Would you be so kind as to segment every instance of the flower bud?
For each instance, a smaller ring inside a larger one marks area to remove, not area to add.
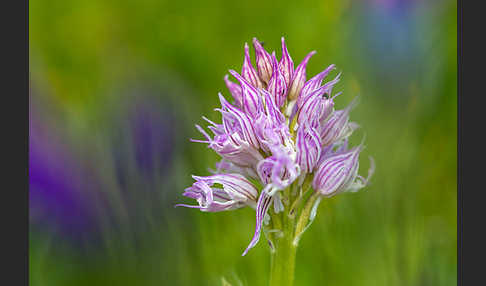
[[[253,38],[253,45],[255,50],[256,56],[256,64],[258,72],[258,74],[260,78],[264,83],[268,83],[269,80],[272,74],[272,59],[269,53],[265,51],[265,50],[259,41],[255,38]]]

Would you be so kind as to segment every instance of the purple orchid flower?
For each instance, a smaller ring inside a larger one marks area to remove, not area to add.
[[[345,144],[335,152],[330,152],[320,165],[314,176],[313,183],[313,189],[326,197],[330,197],[342,192],[348,191],[355,192],[364,187],[368,184],[370,178],[374,172],[375,167],[374,160],[370,156],[370,167],[367,178],[358,175],[359,161],[358,162],[359,155],[363,148],[363,144],[360,145],[349,150],[346,150],[346,144]]]
[[[219,212],[249,206],[256,209],[256,226],[252,240],[243,253],[244,256],[259,240],[267,213],[273,203],[275,214],[288,208],[288,198],[283,198],[284,190],[301,187],[305,181],[311,182],[316,194],[322,197],[328,197],[344,191],[357,191],[368,184],[374,168],[372,167],[367,178],[358,175],[358,158],[363,145],[347,150],[347,139],[359,125],[349,121],[349,114],[356,101],[341,110],[335,110],[334,100],[338,94],[332,96],[332,90],[339,81],[340,74],[330,81],[324,82],[325,78],[336,68],[332,64],[323,71],[306,81],[306,66],[315,51],[309,53],[296,68],[288,52],[284,38],[281,39],[282,47],[282,56],[279,62],[274,52],[269,54],[258,40],[253,38],[256,60],[256,69],[251,65],[248,44],[244,46],[245,54],[241,75],[233,70],[229,71],[238,83],[230,81],[226,75],[224,79],[234,100],[233,104],[227,101],[222,94],[218,94],[222,108],[215,109],[221,113],[221,123],[215,123],[203,117],[209,124],[208,129],[212,131],[213,136],[209,135],[201,126],[195,125],[206,139],[192,141],[205,143],[223,158],[216,166],[212,176],[204,177],[193,176],[196,182],[184,191],[184,196],[197,200],[198,205],[179,204],[178,206],[197,208],[206,212]],[[312,220],[315,215],[315,208],[313,208]],[[261,191],[256,185],[261,184]]]

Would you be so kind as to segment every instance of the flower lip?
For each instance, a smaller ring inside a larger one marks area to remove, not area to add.
[[[258,193],[254,185],[240,174],[218,174],[206,177],[198,176],[192,176],[196,181],[191,187],[187,187],[183,195],[196,200],[199,205],[179,204],[175,207],[180,206],[192,208],[198,208],[202,211],[209,212],[216,212],[235,209],[243,207],[247,205],[255,205]]]
[[[256,245],[259,240],[261,232],[263,221],[266,214],[269,208],[273,201],[273,197],[267,194],[266,192],[262,191],[262,192],[257,203],[256,212],[256,223],[255,232],[253,237],[250,243],[241,256],[245,256],[251,248],[252,248]]]

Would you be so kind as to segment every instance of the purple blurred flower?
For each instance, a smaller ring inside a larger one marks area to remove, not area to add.
[[[323,79],[335,68],[333,64],[309,80],[306,79],[306,66],[314,51],[308,54],[295,70],[292,60],[282,37],[282,58],[278,61],[274,52],[270,54],[266,51],[255,37],[253,43],[256,55],[256,69],[251,65],[248,45],[245,43],[245,55],[241,75],[230,69],[230,73],[240,84],[230,81],[227,75],[224,79],[234,101],[233,105],[219,93],[221,108],[215,109],[222,114],[222,124],[215,123],[203,117],[210,124],[208,128],[213,134],[212,136],[197,124],[197,129],[204,135],[205,140],[190,140],[205,143],[222,157],[213,176],[193,178],[197,181],[185,191],[184,195],[197,201],[198,205],[178,205],[212,212],[230,210],[247,206],[256,207],[256,226],[254,235],[243,256],[258,242],[266,213],[273,203],[276,214],[285,208],[282,202],[282,191],[294,185],[301,186],[307,177],[313,178],[313,187],[322,197],[332,195],[345,190],[358,190],[367,184],[372,173],[366,179],[357,175],[358,167],[358,158],[362,145],[347,151],[347,139],[359,125],[349,121],[349,113],[356,101],[342,110],[334,110],[334,100],[337,95],[331,96],[333,88],[339,80],[339,75],[323,84]],[[256,182],[261,188],[259,193],[256,185],[248,181],[245,177]]]
[[[31,105],[29,123],[29,207],[31,211],[31,222],[33,226],[40,225],[56,230],[61,234],[70,238],[71,242],[82,242],[86,239],[95,239],[99,233],[96,206],[92,203],[93,193],[89,190],[98,188],[98,180],[90,170],[82,166],[71,150],[67,148],[65,142],[61,138],[59,134],[53,131],[39,114],[37,108]]]
[[[137,86],[121,94],[135,99],[125,100],[127,102],[110,119],[113,124],[108,137],[111,141],[110,150],[113,156],[117,179],[123,192],[131,192],[127,183],[130,179],[133,183],[134,176],[142,175],[146,183],[155,184],[159,177],[167,176],[170,172],[175,152],[175,133],[178,123],[171,107],[171,102],[160,103],[156,96],[160,94],[163,90],[147,87],[141,88]],[[130,203],[136,203],[129,199]],[[150,188],[151,193],[154,188]]]
[[[139,100],[134,109],[129,116],[133,134],[133,144],[135,147],[135,157],[137,165],[142,171],[152,176],[157,169],[164,170],[170,167],[172,161],[172,157],[174,146],[173,138],[175,126],[174,125],[174,118],[169,109],[162,113],[155,103],[149,100]]]
[[[417,74],[423,69],[422,64],[424,55],[421,46],[421,40],[424,36],[424,24],[417,20],[420,5],[428,3],[428,1],[404,0],[368,0],[366,1],[356,1],[356,14],[353,18],[357,21],[356,25],[360,27],[352,37],[358,44],[352,47],[363,62],[366,67],[373,64],[374,70],[371,79],[378,88],[385,86],[387,90],[376,94],[384,94],[387,98],[410,97],[409,91],[411,76]]]

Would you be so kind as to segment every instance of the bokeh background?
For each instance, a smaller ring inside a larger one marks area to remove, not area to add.
[[[230,68],[240,70],[243,59],[243,45],[256,36],[280,56],[280,37],[285,36],[293,61],[297,63],[311,50],[318,51],[307,66],[309,77],[334,63],[343,74],[335,91],[343,91],[336,104],[340,109],[359,94],[361,101],[350,117],[361,124],[367,136],[367,147],[363,153],[361,171],[366,172],[368,154],[375,157],[377,168],[371,185],[359,193],[341,195],[324,201],[319,208],[317,219],[304,236],[297,256],[296,285],[457,285],[456,259],[456,133],[456,67],[456,1],[369,0],[315,1],[189,1],[142,0],[136,1],[90,0],[79,1],[33,0],[29,3],[30,57],[30,148],[29,163],[30,197],[29,272],[31,285],[224,285],[223,280],[235,285],[264,285],[268,284],[269,254],[267,244],[262,240],[246,257],[240,257],[254,232],[254,211],[248,208],[226,213],[202,213],[194,209],[174,208],[174,203],[189,201],[181,196],[184,188],[192,184],[191,174],[207,175],[219,158],[204,145],[189,142],[189,138],[200,138],[193,123],[202,123],[202,114],[217,121],[217,91],[229,96],[222,78]],[[351,142],[359,142],[362,136],[354,135]]]

